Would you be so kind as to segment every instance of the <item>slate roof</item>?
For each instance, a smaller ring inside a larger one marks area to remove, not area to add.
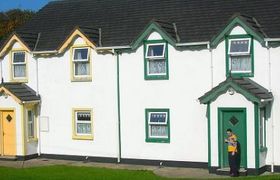
[[[231,88],[232,83],[236,85],[243,90],[256,98],[261,102],[262,100],[266,100],[271,101],[273,98],[273,96],[271,92],[270,92],[265,88],[254,81],[248,78],[235,78],[229,77],[218,85],[207,92],[202,96],[199,99],[201,103],[207,103],[210,99],[210,101],[215,100],[215,98],[229,89],[230,86]],[[213,95],[213,99],[209,98],[212,94],[216,94],[215,93],[218,95],[214,96]],[[218,94],[217,92],[221,91]]]
[[[209,41],[214,37],[225,27],[235,13],[243,14],[246,21],[269,38],[280,38],[280,5],[279,0],[183,0],[90,0],[64,0],[51,2],[39,11],[35,17],[18,30],[22,32],[42,33],[37,48],[38,51],[43,50],[55,50],[63,43],[71,31],[76,27],[91,27],[95,29],[101,28],[102,35],[101,40],[102,44],[98,44],[103,47],[114,46],[126,46],[131,44],[139,35],[149,23],[153,19],[163,22],[167,22],[166,27],[170,33],[174,35],[171,24],[175,23],[177,28],[180,39],[179,43]]]
[[[31,88],[25,84],[23,83],[7,83],[5,82],[0,84],[0,88],[3,87],[7,89],[9,91],[19,99],[22,101],[35,101],[40,100],[40,96],[36,94],[36,92]]]

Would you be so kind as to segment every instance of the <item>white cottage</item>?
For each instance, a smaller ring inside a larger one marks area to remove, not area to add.
[[[280,87],[278,82],[280,62],[280,5],[277,0],[255,1],[233,0],[228,1],[214,0],[163,1],[155,0],[142,2],[135,0],[119,1],[67,0],[51,2],[39,11],[35,17],[0,42],[1,83],[0,88],[0,154],[2,159],[12,157],[22,160],[39,157],[121,163],[208,168],[211,173],[225,173],[228,167],[226,145],[223,141],[226,135],[225,130],[230,127],[238,136],[240,160],[240,171],[245,174],[259,174],[265,171],[280,172],[280,141],[280,114],[277,110],[280,106]]]

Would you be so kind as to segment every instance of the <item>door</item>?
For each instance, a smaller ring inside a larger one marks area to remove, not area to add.
[[[15,124],[16,122],[14,116],[14,111],[1,111],[1,119],[0,121],[2,126],[1,131],[2,131],[1,134],[2,135],[1,139],[2,143],[1,144],[2,148],[1,155],[7,156],[11,156],[16,155],[16,137]]]
[[[219,108],[219,147],[219,159],[220,167],[225,168],[225,167],[229,167],[228,158],[227,145],[228,144],[223,141],[227,138],[226,130],[230,128],[237,137],[238,149],[238,161],[239,167],[241,167],[246,168],[247,164],[247,150],[246,144],[247,146],[246,137],[246,109],[244,108]]]

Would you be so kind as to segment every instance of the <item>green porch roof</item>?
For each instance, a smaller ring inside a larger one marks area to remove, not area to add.
[[[209,91],[199,98],[200,103],[205,104],[215,101],[220,95],[225,93],[230,88],[232,88],[237,92],[241,94],[251,102],[260,104],[264,102],[271,101],[273,100],[273,96],[271,92],[270,92],[265,88],[254,81],[248,78],[235,78],[229,77],[224,81],[220,83],[220,84],[213,88]]]

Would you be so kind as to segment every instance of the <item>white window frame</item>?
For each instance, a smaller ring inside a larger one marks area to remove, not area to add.
[[[239,56],[246,55],[250,55],[251,49],[251,38],[240,38],[236,39],[229,39],[228,43],[229,42],[228,54],[232,56]],[[233,52],[229,51],[231,50],[231,42],[234,41],[240,41],[242,40],[247,40],[249,41],[248,46],[248,51],[246,52]]]
[[[163,59],[167,58],[165,57],[166,51],[165,53],[166,49],[166,43],[149,43],[151,44],[147,44],[146,47],[145,58],[149,59],[150,60]],[[163,54],[160,56],[148,56],[149,47],[152,46],[156,46],[158,45],[163,45]]]
[[[92,124],[92,114],[90,110],[75,110],[75,135],[78,136],[92,136],[93,131]],[[78,133],[78,123],[89,124],[90,124],[91,129],[91,133]],[[89,113],[90,115],[90,121],[84,121],[78,120],[78,113]]]
[[[90,58],[89,60],[90,56],[90,51],[89,47],[76,47],[74,48],[73,49],[72,59],[73,65],[72,63],[73,69],[73,74],[74,78],[85,77],[89,77],[91,76],[90,73],[86,75],[76,75],[75,67],[75,63],[84,62],[88,62],[90,67]],[[75,59],[75,51],[79,49],[87,49],[87,59]]]
[[[13,79],[25,79],[27,76],[27,65],[26,60],[27,56],[26,58],[27,55],[25,51],[16,51],[12,52],[12,73]],[[15,65],[25,65],[25,76],[21,77],[15,77],[14,69]],[[14,54],[15,54],[17,53],[24,53],[24,62],[14,62]]]
[[[148,115],[148,132],[149,138],[168,138],[168,134],[165,136],[152,136],[151,133],[151,125],[165,125],[168,129],[168,123],[167,125],[168,117],[168,113],[166,112],[149,112]],[[151,122],[151,114],[153,114],[154,113],[161,114],[165,114],[165,122]]]
[[[242,71],[238,70],[239,71],[234,70],[233,72],[231,65],[232,67],[232,57],[236,57],[241,56],[239,57],[245,56],[249,56],[250,58],[251,64],[252,62],[252,58],[250,52],[251,54],[251,43],[252,39],[250,38],[235,38],[233,39],[229,39],[228,42],[228,53],[227,51],[229,58],[228,56],[229,60],[229,69],[231,72],[232,73],[251,73],[252,71],[252,67],[251,69],[251,70],[246,71]],[[239,41],[242,40],[247,40],[249,41],[248,46],[248,51],[246,52],[230,52],[231,46],[231,42],[234,41]],[[250,65],[252,66],[252,64]]]
[[[35,124],[35,120],[36,116],[35,118],[35,113],[33,109],[27,109],[27,115],[26,113],[27,117],[27,133],[28,139],[33,139],[36,137],[35,133],[36,135]],[[32,136],[28,133],[30,132],[29,129],[30,126],[28,125],[32,125],[33,129],[33,136]],[[31,112],[32,120],[33,121],[30,121],[28,113]]]

